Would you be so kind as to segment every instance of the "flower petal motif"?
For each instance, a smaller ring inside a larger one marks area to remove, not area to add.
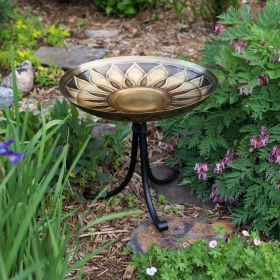
[[[166,70],[163,65],[159,64],[161,65],[159,65],[152,69],[147,73],[148,82],[147,86],[148,86],[152,87],[156,85],[160,82],[166,81],[165,80],[168,76],[168,74]],[[156,86],[159,87],[161,86]]]
[[[183,112],[184,108],[192,106],[206,98],[211,87],[210,82],[203,74],[183,66],[167,65],[159,63],[151,68],[143,66],[135,62],[126,63],[98,65],[83,72],[73,75],[71,80],[68,81],[66,88],[68,92],[67,97],[72,102],[82,107],[102,112],[116,112],[121,114],[113,116],[116,119],[128,120],[135,119],[127,115],[137,113],[134,106],[130,106],[125,110],[112,101],[115,94],[123,98],[138,91],[141,87],[144,94],[146,89],[151,92],[162,92],[166,102],[162,102],[162,107],[156,107],[149,112],[169,111],[174,110]],[[147,121],[161,118],[151,115],[144,118]],[[149,103],[148,96],[143,102]],[[125,112],[128,117],[120,115]],[[170,115],[174,115],[174,112],[170,113]]]
[[[184,82],[187,78],[186,71],[184,70],[174,75],[167,78],[165,83],[162,87],[163,89],[170,90],[175,89]]]
[[[106,91],[110,92],[114,92],[116,90],[105,77],[101,74],[94,70],[92,70],[90,71],[89,82],[92,84],[94,84],[99,88],[105,91],[106,93]]]
[[[102,95],[106,96],[109,94],[103,92],[105,91],[97,87],[94,83],[90,83],[82,79],[80,79],[76,77],[74,77],[74,80],[76,85],[78,89],[89,92],[90,93],[102,94]]]
[[[123,72],[118,68],[114,65],[112,65],[108,71],[106,75],[108,80],[110,80],[112,85],[116,88],[119,89],[125,88],[127,87],[125,81],[125,76]]]
[[[81,100],[90,100],[94,101],[96,100],[100,100],[104,101],[104,97],[102,97],[91,94],[84,90],[78,90],[74,89],[67,87],[69,88],[67,88],[69,92],[74,99]]]
[[[134,63],[126,72],[125,76],[131,81],[133,86],[141,86],[140,84],[146,73],[144,71],[138,64]],[[127,83],[127,80],[126,81]]]

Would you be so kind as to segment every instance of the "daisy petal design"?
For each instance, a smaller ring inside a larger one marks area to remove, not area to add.
[[[194,107],[205,99],[217,84],[215,77],[200,66],[197,66],[191,63],[170,59],[149,57],[122,57],[120,58],[112,58],[91,62],[74,71],[67,74],[62,78],[63,82],[60,87],[63,93],[70,101],[86,111],[101,117],[117,120],[124,120],[138,122],[142,122],[161,119],[170,117]]]

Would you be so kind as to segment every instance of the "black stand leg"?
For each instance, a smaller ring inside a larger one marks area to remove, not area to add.
[[[166,221],[160,221],[160,220],[156,212],[152,201],[151,194],[149,188],[148,176],[149,164],[147,148],[146,133],[146,124],[143,124],[139,125],[139,138],[141,165],[141,172],[144,191],[145,198],[148,209],[151,217],[156,227],[159,231],[163,231],[168,229],[168,222]]]
[[[83,194],[86,199],[90,199],[93,200],[97,198],[103,199],[104,198],[109,198],[117,194],[123,190],[129,182],[131,179],[135,170],[135,168],[137,160],[138,138],[138,136],[134,131],[133,133],[132,143],[131,152],[131,157],[130,164],[128,172],[123,181],[120,185],[111,191],[110,191],[104,196],[97,194],[92,194],[90,189],[88,188],[85,190]]]
[[[111,191],[110,191],[104,196],[97,194],[91,193],[90,189],[86,189],[83,194],[86,199],[92,199],[90,200],[108,198],[122,191],[129,182],[135,170],[136,163],[137,159],[137,150],[139,145],[140,150],[141,168],[141,172],[144,191],[145,199],[150,215],[156,227],[159,231],[163,231],[168,229],[168,222],[160,220],[156,212],[153,204],[151,195],[149,187],[149,179],[153,182],[159,185],[167,184],[176,178],[179,174],[178,170],[173,169],[173,174],[169,177],[163,180],[159,180],[153,176],[149,163],[147,147],[147,132],[146,123],[138,124],[134,123],[132,127],[133,135],[131,153],[131,159],[129,169],[127,174],[122,183],[117,187]]]

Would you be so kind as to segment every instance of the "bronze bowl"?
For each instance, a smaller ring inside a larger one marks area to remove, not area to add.
[[[205,100],[217,86],[217,80],[215,76],[206,69],[196,64],[175,59],[160,57],[138,56],[127,56],[102,59],[83,64],[69,71],[61,78],[59,87],[64,96],[71,102],[84,111],[102,118],[114,120],[127,121],[138,123],[163,119],[172,117],[189,110],[195,107]]]

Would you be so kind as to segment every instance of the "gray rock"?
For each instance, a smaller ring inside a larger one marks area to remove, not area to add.
[[[13,102],[13,91],[12,89],[0,86],[0,111],[4,110],[7,107],[11,106]]]
[[[33,53],[35,56],[40,59],[43,64],[48,65],[55,65],[59,66],[65,70],[73,68],[83,63],[102,58],[106,53],[108,49],[102,48],[99,49],[95,48],[91,48],[79,45],[75,46],[72,46],[68,48],[50,47],[41,47]]]
[[[105,134],[109,132],[114,133],[116,130],[116,125],[111,123],[96,123],[92,131],[91,136],[96,139],[98,140],[102,140],[103,139]]]
[[[85,32],[84,32],[86,37],[91,39],[102,38],[112,38],[118,36],[121,32],[121,30],[119,29],[110,29],[106,30],[107,29],[103,30],[85,30]]]
[[[210,201],[205,203],[200,200],[192,191],[191,186],[184,186],[180,185],[183,179],[182,172],[180,174],[175,180],[168,184],[164,185],[155,185],[156,192],[157,196],[161,194],[165,196],[170,203],[175,204],[190,204],[199,207],[206,207],[211,209],[215,209],[215,204]],[[167,178],[171,174],[171,170],[163,165],[158,165],[152,168],[153,173],[157,178],[162,179]]]
[[[32,65],[30,61],[26,60],[18,67],[17,67],[15,72],[18,90],[22,93],[27,93],[31,91],[34,85],[34,76],[33,69]],[[1,84],[1,86],[9,88],[13,87],[12,77],[12,73],[11,73],[6,77],[4,78]]]
[[[187,247],[194,241],[200,239],[208,239],[209,241],[215,239],[224,239],[235,231],[229,220],[223,219],[212,221],[204,217],[199,217],[192,219],[184,217],[171,217],[168,219],[169,225],[169,230],[162,232],[157,231],[155,227],[151,221],[146,221],[138,226],[133,232],[127,245],[131,247],[134,254],[147,252],[153,243],[157,243],[161,248],[175,249],[179,249]],[[224,234],[222,235],[216,232],[216,226],[222,227],[224,230]]]

